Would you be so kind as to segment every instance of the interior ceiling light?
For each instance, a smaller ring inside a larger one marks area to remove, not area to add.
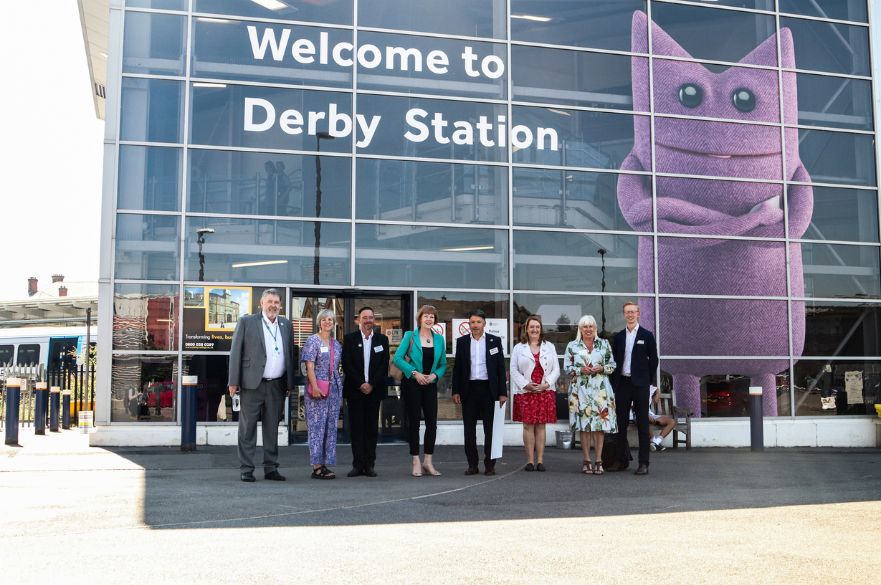
[[[288,263],[288,260],[268,260],[264,261],[260,261],[248,262],[237,263],[231,264],[232,268],[240,268],[262,266],[271,265],[284,264]]]
[[[511,17],[513,19],[520,19],[533,21],[538,22],[548,22],[552,20],[552,18],[543,16],[532,15],[526,14],[512,14]]]
[[[442,251],[454,252],[477,251],[493,250],[495,246],[489,245],[483,246],[472,246],[468,247],[446,248]]]
[[[253,2],[265,8],[272,10],[279,10],[285,8],[290,8],[287,4],[278,0],[250,0]]]

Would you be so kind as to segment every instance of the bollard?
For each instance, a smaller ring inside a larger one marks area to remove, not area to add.
[[[46,435],[46,418],[48,401],[43,399],[48,397],[48,386],[46,382],[36,382],[34,393],[34,415],[35,435]]]
[[[751,386],[749,389],[750,403],[750,420],[751,442],[751,451],[763,451],[764,446],[763,435],[763,397],[762,399],[763,390],[761,386]]]
[[[70,413],[71,391],[70,389],[64,389],[61,394],[62,394],[62,429],[66,430],[70,430]]]
[[[181,451],[196,451],[196,397],[198,380],[198,376],[182,376],[181,397]]]
[[[8,378],[6,381],[6,415],[5,444],[8,445],[18,446],[19,420],[19,413],[21,397],[21,385],[26,384],[26,380],[17,378]]]
[[[50,432],[59,432],[59,413],[60,393],[61,389],[57,386],[52,386],[50,390],[50,404],[49,408],[50,420]]]

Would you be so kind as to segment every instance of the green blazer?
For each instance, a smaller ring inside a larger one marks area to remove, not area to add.
[[[414,371],[423,372],[423,365],[422,361],[423,355],[421,344],[418,338],[414,339],[415,331],[409,331],[405,333],[400,345],[395,353],[393,361],[396,366],[402,371],[406,378],[411,378]],[[434,373],[438,379],[442,378],[446,370],[447,363],[446,358],[446,349],[443,336],[433,332],[434,349],[435,347],[434,360],[430,373]],[[412,350],[410,353],[410,363],[404,359],[409,348],[411,339],[413,339]]]

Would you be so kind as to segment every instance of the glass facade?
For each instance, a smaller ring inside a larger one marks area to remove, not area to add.
[[[114,301],[112,346],[101,347],[113,370],[111,421],[176,421],[178,374],[206,378],[199,401],[200,421],[215,421],[232,322],[255,307],[263,287],[279,287],[292,314],[302,309],[292,298],[347,293],[392,293],[407,297],[408,322],[423,302],[437,305],[451,353],[454,322],[476,306],[504,324],[509,353],[528,314],[539,314],[561,354],[582,314],[592,314],[608,334],[623,328],[622,302],[639,300],[642,324],[657,333],[662,389],[699,417],[745,416],[746,389],[762,385],[766,416],[867,415],[881,398],[881,247],[869,11],[865,0],[842,1],[507,0],[343,0],[263,2],[215,0],[126,1],[118,50],[118,135],[110,161],[115,165],[110,272]],[[446,377],[441,383],[441,418],[456,419]],[[307,314],[288,315],[310,328]]]

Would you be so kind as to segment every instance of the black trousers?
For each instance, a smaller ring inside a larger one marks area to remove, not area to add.
[[[629,460],[629,454],[625,452],[626,446],[626,439],[629,422],[629,413],[632,405],[635,412],[639,443],[638,462],[643,465],[649,465],[649,453],[650,433],[648,413],[649,401],[649,387],[637,386],[633,385],[630,377],[620,376],[618,386],[614,389],[616,404],[616,412],[620,441],[619,461],[625,462]]]
[[[376,458],[376,448],[378,437],[378,417],[381,401],[372,396],[362,394],[359,392],[347,399],[350,437],[353,459],[353,468],[364,470],[374,467]]]
[[[462,404],[464,435],[464,445],[469,468],[477,468],[479,460],[476,438],[476,427],[478,419],[482,419],[484,432],[484,464],[491,469],[495,465],[491,455],[495,397],[490,394],[488,382],[471,380],[467,391],[462,394]]]
[[[429,455],[433,454],[436,440],[438,404],[437,391],[437,384],[433,383],[425,386],[420,385],[413,379],[404,378],[402,382],[402,397],[408,420],[407,435],[411,456],[418,456],[420,451],[419,440],[420,419],[424,416],[425,424],[425,431],[423,440],[424,446],[424,453]]]

